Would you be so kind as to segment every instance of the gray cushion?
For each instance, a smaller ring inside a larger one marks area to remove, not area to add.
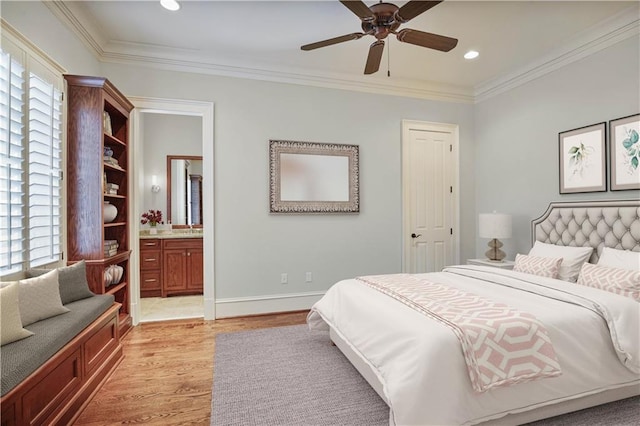
[[[98,295],[93,297],[80,300],[66,305],[70,312],[33,323],[25,328],[35,334],[31,337],[4,345],[0,348],[1,378],[1,391],[2,397],[43,364],[72,339],[107,310],[114,303],[114,297],[110,295]]]
[[[86,268],[85,261],[83,260],[70,266],[57,268],[59,272],[59,286],[62,305],[94,296],[89,288],[86,276]],[[27,277],[36,277],[51,271],[47,269],[31,269],[27,271]]]
[[[60,298],[58,278],[59,273],[58,270],[52,270],[47,273],[40,276],[18,281],[19,285],[19,304],[21,320],[24,326],[61,314],[67,313],[68,309],[63,306]]]

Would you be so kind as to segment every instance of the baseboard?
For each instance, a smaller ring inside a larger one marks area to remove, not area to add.
[[[215,312],[216,318],[222,318],[242,316],[303,310],[310,309],[324,294],[324,292],[314,292],[312,293],[284,294],[269,296],[261,296],[241,298],[217,299],[215,302]]]

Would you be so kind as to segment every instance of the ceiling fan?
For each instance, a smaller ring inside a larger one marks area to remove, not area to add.
[[[301,46],[302,50],[307,51],[348,41],[359,39],[366,35],[373,35],[377,40],[371,44],[363,74],[372,74],[378,71],[380,65],[385,44],[384,39],[390,34],[394,34],[399,41],[445,52],[449,51],[457,45],[458,39],[407,28],[397,31],[400,25],[407,22],[442,2],[443,1],[423,1],[413,0],[400,7],[390,3],[381,2],[370,7],[359,0],[339,1],[360,18],[363,32],[357,32]]]

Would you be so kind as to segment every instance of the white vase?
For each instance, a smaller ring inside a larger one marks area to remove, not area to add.
[[[157,234],[157,226],[150,226],[149,233],[150,234],[154,235]]]
[[[104,223],[110,223],[116,218],[118,211],[115,205],[111,204],[107,201],[104,201],[103,206],[103,217]]]

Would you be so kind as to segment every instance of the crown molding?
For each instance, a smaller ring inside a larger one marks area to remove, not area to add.
[[[72,2],[56,0],[42,2],[65,26],[73,32],[76,36],[89,50],[99,61],[104,53],[102,46],[105,44],[104,38],[100,37],[101,33],[91,19],[85,14]],[[74,10],[69,7],[70,4]]]
[[[210,63],[199,60],[189,60],[181,58],[161,57],[152,55],[134,54],[118,52],[105,52],[100,60],[104,62],[144,66],[164,70],[215,75],[227,77],[249,79],[273,82],[362,92],[449,102],[466,103],[473,103],[474,100],[471,89],[405,80],[388,83],[377,81],[366,81],[360,80],[356,77],[337,74],[315,74],[294,70],[289,71],[264,69],[245,66],[236,66]]]
[[[476,86],[474,96],[476,104],[492,97],[513,89],[524,84],[598,52],[617,43],[640,34],[640,20],[638,16],[638,6],[635,5],[624,10],[610,19],[606,20],[587,30],[566,44],[522,68]]]
[[[478,103],[522,85],[624,40],[640,34],[640,20],[638,16],[638,6],[634,4],[615,16],[592,27],[559,48],[522,68],[482,83],[472,88],[411,80],[394,80],[390,82],[358,76],[332,73],[314,73],[307,70],[258,68],[246,65],[233,65],[209,62],[194,50],[116,41],[106,42],[97,24],[73,2],[55,0],[44,2],[54,15],[73,32],[99,61],[148,67],[156,69],[230,77],[362,92],[457,103]]]
[[[121,42],[108,42],[102,37],[98,25],[73,2],[56,0],[44,2],[54,15],[75,34],[100,62],[130,64],[166,70],[215,75],[301,85],[363,92],[441,101],[463,103],[473,103],[474,99],[472,89],[468,88],[407,80],[386,83],[378,81],[364,80],[363,78],[336,74],[315,74],[300,70],[286,70],[264,69],[247,66],[236,66],[207,62],[194,51],[160,46]]]

